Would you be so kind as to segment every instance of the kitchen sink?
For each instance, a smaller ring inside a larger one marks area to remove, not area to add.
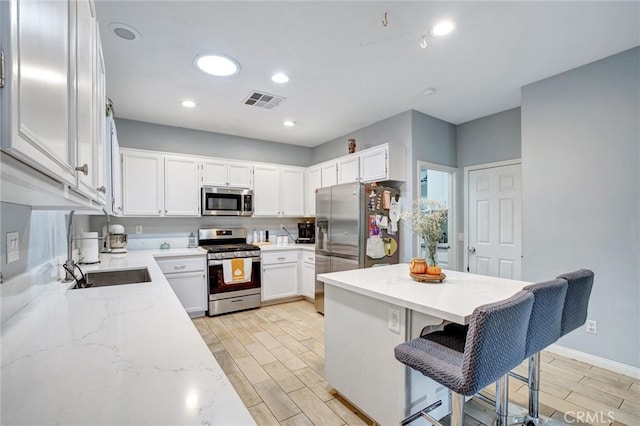
[[[152,282],[147,268],[138,268],[136,269],[117,270],[107,271],[101,271],[89,272],[85,274],[86,283],[86,287],[98,287],[128,284]],[[77,283],[72,289],[85,288]]]

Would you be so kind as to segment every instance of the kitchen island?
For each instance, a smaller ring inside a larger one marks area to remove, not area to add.
[[[431,413],[435,418],[442,418],[450,411],[448,393],[446,388],[395,360],[393,349],[396,345],[420,336],[423,327],[438,328],[448,321],[467,325],[475,307],[508,298],[530,283],[453,271],[442,271],[448,276],[443,283],[428,284],[416,282],[410,278],[408,264],[393,265],[317,275],[319,280],[325,282],[325,378],[332,387],[381,425],[398,424],[400,420],[438,400],[443,400],[443,405]]]
[[[154,258],[164,256],[204,253],[198,249],[150,250],[129,252],[125,255],[102,255],[102,264],[82,266],[85,271],[147,267],[152,282],[81,289],[69,289],[72,283],[50,282],[37,298],[2,323],[2,403],[1,424],[103,424],[160,424],[164,425],[203,424],[250,425],[254,421],[173,292]]]

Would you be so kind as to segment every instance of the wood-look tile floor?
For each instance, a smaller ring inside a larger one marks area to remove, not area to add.
[[[324,360],[324,317],[317,313],[312,303],[302,300],[214,317],[205,317],[192,320],[258,425],[363,425],[371,422],[331,389],[323,378]],[[640,381],[587,364],[544,352],[542,358],[540,414],[566,423],[581,424],[640,425]],[[475,399],[465,405],[465,425],[492,424],[492,408]],[[525,408],[528,404],[527,385],[510,378],[510,402]],[[528,367],[524,363],[515,370],[526,377]],[[492,397],[495,389],[491,386],[482,391]],[[509,411],[511,415],[520,414],[516,406]]]

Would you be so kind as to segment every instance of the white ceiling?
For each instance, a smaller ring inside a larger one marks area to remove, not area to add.
[[[288,1],[284,2],[208,1],[126,1],[96,0],[107,72],[107,92],[115,105],[117,117],[312,147],[380,120],[411,109],[457,124],[519,106],[522,86],[639,45],[639,1],[455,2]],[[193,66],[194,57],[203,53],[222,53],[233,57],[242,65],[239,75],[223,78],[203,74]],[[285,97],[286,101],[272,110],[247,106],[242,103],[253,89]],[[457,31],[438,40],[428,35],[428,28],[445,17],[457,21]],[[112,22],[126,23],[139,31],[141,37],[133,41],[122,40],[108,28]],[[292,80],[284,85],[273,83],[269,77],[277,71],[287,72]],[[196,109],[184,109],[178,102],[188,98],[198,103]],[[298,125],[289,129],[281,124],[288,118]],[[437,90],[431,97],[422,94],[429,86]],[[427,49],[419,47],[423,35],[427,35]],[[389,26],[381,24],[386,12]]]

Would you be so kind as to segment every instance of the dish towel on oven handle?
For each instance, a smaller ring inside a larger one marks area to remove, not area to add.
[[[242,283],[250,281],[252,273],[252,258],[242,258],[240,259],[227,259],[223,260],[223,279],[226,284],[231,284]]]

